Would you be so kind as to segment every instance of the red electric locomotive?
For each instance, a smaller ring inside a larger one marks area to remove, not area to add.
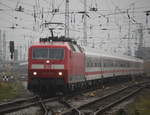
[[[82,50],[76,43],[76,42],[70,39],[65,39],[62,37],[58,38],[54,38],[50,37],[50,38],[43,39],[42,38],[40,44],[32,45],[29,49],[28,69],[28,89],[33,92],[38,93],[45,93],[43,92],[50,93],[60,91],[65,92],[66,90],[67,89],[72,87],[72,85],[68,85],[72,82],[70,81],[78,82],[82,79],[86,79],[84,77],[85,69],[84,65],[84,60],[85,56]],[[48,41],[50,42],[45,42]]]

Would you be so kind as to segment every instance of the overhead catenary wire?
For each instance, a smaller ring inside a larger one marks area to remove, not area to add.
[[[99,8],[98,9],[97,13],[98,12],[102,12],[103,13],[104,11],[104,16],[107,17],[106,19],[108,23],[108,20],[111,16],[116,15],[126,16],[126,20],[127,18],[128,20],[127,15],[126,9],[122,8],[119,9],[122,11],[113,14],[109,9],[107,10],[103,10]],[[46,15],[47,13],[51,15],[52,13],[53,12],[49,12],[47,9],[49,8],[44,8],[43,13],[40,14],[40,11],[38,12],[39,11],[35,12],[41,16],[42,15]],[[135,8],[135,13],[142,13],[144,12],[140,10],[140,11],[137,10],[142,9],[142,7],[138,7],[140,8]],[[71,10],[73,12],[69,12],[71,15],[71,13],[75,15],[73,16],[76,16],[76,14],[81,14],[79,13],[80,11],[75,10],[77,11]],[[26,13],[31,16],[33,17],[33,10],[25,12],[22,13],[25,13],[26,15]],[[57,12],[59,13],[55,13],[55,15],[64,15],[64,12],[62,11]],[[51,16],[50,18],[52,19],[46,19],[48,22],[49,20],[52,21],[53,20],[55,16]],[[41,20],[42,22],[41,18],[38,18],[40,22]],[[60,3],[60,6],[62,6],[62,3]],[[90,12],[88,12],[90,16],[90,13],[93,14]],[[112,25],[113,27],[113,24],[108,25],[111,26]],[[50,1],[46,0],[44,1],[48,1],[48,2]],[[99,15],[95,16],[95,17],[99,17],[97,16]],[[64,0],[61,1],[64,2]],[[15,8],[11,9],[14,10],[14,9]],[[41,8],[40,10],[42,11]],[[9,1],[11,0],[7,0]],[[30,5],[29,3],[28,5]],[[113,21],[112,23],[114,23]],[[23,3],[24,5],[24,2]]]

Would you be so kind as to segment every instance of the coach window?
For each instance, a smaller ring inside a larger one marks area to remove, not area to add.
[[[89,58],[88,63],[88,67],[91,67],[91,60]]]
[[[93,67],[93,63],[94,62],[90,61],[90,67]]]
[[[89,62],[87,62],[87,66],[85,67],[89,67],[89,65],[90,67]]]
[[[129,61],[128,63],[129,67],[131,67],[131,63]]]
[[[110,67],[113,67],[113,62],[114,61],[110,60]]]
[[[91,67],[95,66],[94,65],[93,60],[89,61],[91,62]]]
[[[120,61],[120,67],[123,67],[123,63],[124,62]]]
[[[136,66],[134,67],[139,67],[139,63],[137,62],[136,61]]]
[[[116,61],[116,67],[119,67],[119,61]]]
[[[106,68],[108,66],[107,61],[106,59],[104,63],[105,65]]]
[[[127,60],[127,67],[129,67],[129,62]]]
[[[109,60],[109,66],[112,67],[113,67],[113,60]]]
[[[138,61],[137,63],[137,67],[139,68],[140,67],[140,63]]]
[[[133,62],[130,62],[130,66],[132,69],[133,65]]]
[[[103,60],[103,67],[105,67],[105,62]]]
[[[94,57],[92,63],[93,61],[93,67],[97,66],[95,65],[96,63],[96,61]]]
[[[109,66],[113,67],[113,60],[110,60],[111,65]]]
[[[123,61],[121,61],[120,64],[121,67],[125,66],[123,65]]]
[[[134,64],[135,69],[138,65],[138,63],[136,61]]]
[[[118,61],[116,61],[116,65],[114,66],[118,67]]]
[[[105,64],[103,64],[105,68],[106,66],[107,65],[105,60],[102,62]]]
[[[88,64],[89,62],[89,67],[91,67],[91,62],[89,60]]]
[[[126,65],[127,68],[129,65],[127,60]]]
[[[97,67],[101,67],[99,65],[100,63],[100,61],[97,57]]]
[[[88,63],[87,60],[85,66],[88,67]]]
[[[126,67],[126,61],[124,61],[124,67]]]
[[[86,58],[86,67],[89,67],[89,60],[90,59]]]
[[[95,61],[95,67],[97,67],[97,63]]]
[[[110,60],[107,59],[105,63],[106,67],[110,67],[111,62],[110,64]]]
[[[99,66],[101,67],[102,66],[101,61],[100,59]]]
[[[121,67],[121,61],[119,61],[119,67]]]

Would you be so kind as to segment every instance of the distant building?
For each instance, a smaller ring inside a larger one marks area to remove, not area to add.
[[[18,50],[16,48],[14,51],[14,61],[18,61]]]
[[[0,62],[2,62],[3,57],[2,53],[3,51],[2,48],[3,50],[2,38],[2,33],[0,29]]]
[[[136,50],[136,57],[140,58],[144,60],[144,70],[146,74],[146,75],[150,77],[150,47],[144,47],[140,48],[137,52]]]
[[[150,60],[145,60],[144,63],[144,70],[146,74],[146,75],[150,77]]]
[[[141,48],[137,50],[135,54],[136,56],[136,57],[146,60],[150,60],[150,47],[141,47]]]

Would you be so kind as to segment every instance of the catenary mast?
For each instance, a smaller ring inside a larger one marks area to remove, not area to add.
[[[87,4],[87,2],[88,1],[84,0],[84,16],[83,29],[83,40],[84,46],[87,46],[87,15],[86,17],[87,10],[87,6],[86,8]]]
[[[69,38],[69,0],[66,0],[65,11],[65,37],[68,38]]]

